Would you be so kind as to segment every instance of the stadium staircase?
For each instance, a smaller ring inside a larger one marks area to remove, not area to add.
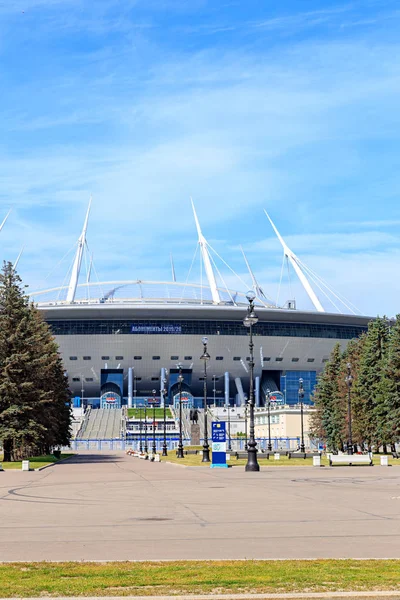
[[[121,430],[123,426],[123,420],[122,409],[102,409],[92,409],[86,422],[84,427],[79,432],[77,439],[93,440],[116,439],[121,437]]]

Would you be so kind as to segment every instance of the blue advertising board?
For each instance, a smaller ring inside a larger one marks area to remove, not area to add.
[[[212,461],[211,468],[227,468],[226,459],[226,422],[212,422]]]

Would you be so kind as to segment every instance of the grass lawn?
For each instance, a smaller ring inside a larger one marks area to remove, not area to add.
[[[264,455],[259,453],[258,458],[259,466],[270,467],[283,467],[304,466],[312,467],[313,463],[313,458],[302,459],[296,458],[289,459],[287,456],[281,456],[279,460],[274,460],[273,456],[269,460],[262,456]],[[161,460],[189,466],[206,466],[202,461],[202,455],[188,455],[181,459],[176,458],[176,451],[168,451],[168,457],[161,457]],[[239,459],[233,458],[226,463],[230,466],[244,466],[248,460],[244,459]],[[400,465],[400,460],[389,457],[389,465]],[[321,460],[321,465],[325,466],[329,466],[328,458],[322,457]],[[380,465],[380,457],[376,456],[373,461],[375,465]],[[336,464],[334,468],[340,468]],[[368,469],[368,464],[364,466]],[[189,445],[186,449],[190,449]],[[212,456],[211,450],[210,455]]]
[[[400,560],[315,560],[311,561],[202,561],[99,563],[12,563],[0,565],[0,597],[61,596],[101,596],[190,594],[229,593],[268,593],[400,590]]]
[[[129,408],[127,410],[128,418],[135,418],[140,419],[140,411],[142,419],[144,419],[144,409],[139,410],[138,408]],[[157,420],[163,419],[164,412],[163,408],[155,408],[155,415]],[[153,409],[149,406],[147,409],[147,419],[151,419],[153,416]],[[172,416],[169,407],[166,412],[166,418],[171,418]]]
[[[58,459],[52,455],[46,455],[34,457],[29,458],[30,464],[30,469],[35,469],[40,468],[59,461],[60,460],[67,458],[73,454],[61,454],[61,459]],[[22,466],[22,461],[10,462],[2,462],[3,457],[0,453],[0,462],[2,465],[4,470],[15,469],[21,470]]]

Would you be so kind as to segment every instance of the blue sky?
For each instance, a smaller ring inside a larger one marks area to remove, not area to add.
[[[14,260],[23,244],[26,248],[18,269],[31,289],[61,285],[72,260],[72,253],[55,268],[79,236],[89,196],[94,195],[88,239],[100,279],[170,279],[169,252],[173,252],[178,279],[185,280],[197,241],[189,199],[193,196],[205,236],[231,266],[248,280],[238,247],[242,243],[259,280],[271,297],[276,298],[281,266],[281,249],[261,209],[266,208],[293,250],[308,265],[367,314],[399,313],[400,209],[400,40],[400,8],[397,1],[359,1],[171,0],[0,0],[0,189],[1,219],[11,205],[14,209],[0,236],[1,258]],[[285,280],[280,300],[296,295],[302,308],[311,308],[292,276],[293,291]],[[232,287],[244,287],[228,278]]]

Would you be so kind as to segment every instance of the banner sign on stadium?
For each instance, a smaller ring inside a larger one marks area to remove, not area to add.
[[[223,468],[227,468],[226,459],[226,423],[222,421],[220,422],[212,422],[212,461],[211,468],[214,468],[218,467]]]
[[[154,334],[159,334],[157,333],[166,334],[182,334],[182,329],[181,325],[154,325],[136,324],[132,324],[131,329],[131,333]]]

